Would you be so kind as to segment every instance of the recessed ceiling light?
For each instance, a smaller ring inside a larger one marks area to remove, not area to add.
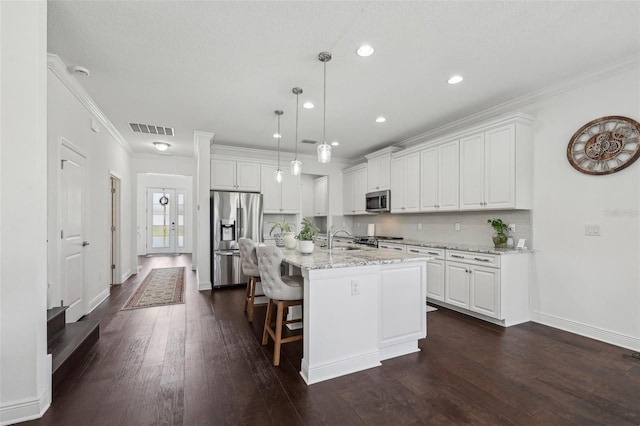
[[[376,120],[377,123],[381,123],[386,122],[386,118],[381,116],[379,117],[377,117]]]
[[[334,146],[338,146],[339,144],[339,142],[338,141],[335,141],[331,142],[331,145]]]
[[[311,109],[314,108],[314,104],[311,102],[306,102],[303,104],[303,108],[307,109]]]
[[[165,142],[153,142],[154,145],[157,150],[163,152],[167,150],[170,146],[171,145]]]
[[[457,84],[463,81],[463,77],[459,75],[455,75],[453,76],[447,80],[448,84],[454,85],[452,84]]]
[[[276,133],[272,135],[274,136],[272,137],[276,138],[280,138],[283,136],[280,134]]]
[[[368,45],[363,45],[358,48],[356,52],[358,56],[365,57],[371,56],[374,52],[374,48],[372,46]]]

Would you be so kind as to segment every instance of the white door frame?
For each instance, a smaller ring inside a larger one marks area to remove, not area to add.
[[[110,269],[111,275],[110,284],[122,284],[122,268],[121,245],[121,184],[122,180],[116,172],[109,171],[109,181],[110,209],[111,210],[109,227],[110,237]],[[113,225],[115,229],[111,228]]]
[[[180,249],[185,247],[184,240],[182,246],[178,246],[179,236],[179,228],[178,197],[182,194],[185,210],[186,208],[186,192],[183,188],[153,187],[146,187],[146,254],[169,254],[180,253]],[[153,229],[152,194],[159,192],[173,193],[173,198],[169,204],[169,218],[174,222],[170,224],[172,228],[170,232],[170,247],[164,248],[153,248]],[[183,238],[187,239],[186,230],[186,223],[185,225]],[[186,214],[183,214],[183,220],[186,220]]]

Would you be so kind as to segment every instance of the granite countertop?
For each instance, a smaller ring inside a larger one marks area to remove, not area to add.
[[[308,270],[315,269],[322,269],[341,268],[363,266],[428,260],[433,257],[422,254],[414,254],[395,252],[393,251],[345,244],[336,245],[336,249],[330,251],[326,248],[315,246],[313,253],[309,254],[303,254],[294,249],[291,250],[283,249],[284,261],[299,268]],[[355,250],[339,250],[340,247],[355,247]]]
[[[534,250],[513,248],[496,248],[492,246],[484,246],[444,242],[431,242],[403,239],[401,240],[380,240],[392,243],[416,246],[465,251],[481,253],[502,255],[507,254],[530,253]]]

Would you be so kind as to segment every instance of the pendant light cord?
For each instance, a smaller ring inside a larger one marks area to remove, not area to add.
[[[326,61],[323,62],[324,68],[324,85],[323,104],[323,144],[326,144]]]
[[[278,165],[277,169],[280,170],[280,142],[282,135],[281,136],[280,125],[280,115],[278,115]]]
[[[299,99],[299,94],[296,94],[296,120],[295,139],[295,158],[293,159],[297,160],[297,154],[298,134],[298,119]]]

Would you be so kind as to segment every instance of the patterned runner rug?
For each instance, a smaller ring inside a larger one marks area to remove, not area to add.
[[[166,268],[156,268],[151,270],[121,310],[125,310],[158,306],[184,303],[184,267],[170,267]]]

